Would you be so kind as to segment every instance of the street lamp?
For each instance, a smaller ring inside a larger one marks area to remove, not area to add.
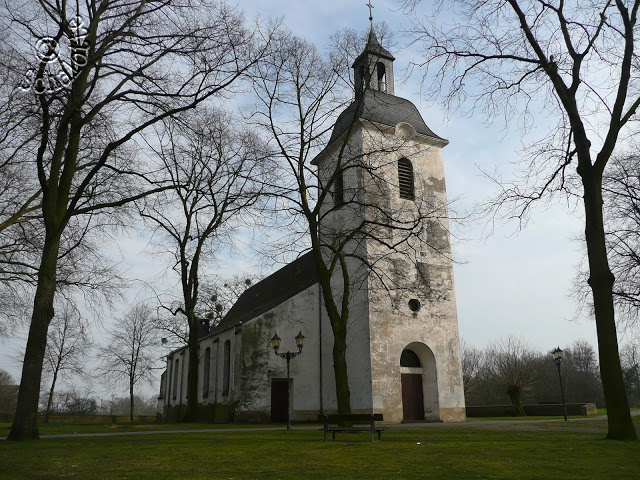
[[[551,352],[552,355],[557,367],[560,383],[561,393],[563,408],[564,416],[564,420],[567,421],[566,405],[565,402],[563,387],[561,372],[561,366],[563,355],[563,351],[558,347]]]
[[[277,353],[282,339],[275,333],[271,339],[271,343],[274,350],[274,353],[282,358],[286,359],[287,365],[287,393],[288,403],[290,400],[290,360],[295,357],[301,354],[305,338],[301,332],[295,337],[296,345],[298,348],[298,352]],[[288,405],[287,412],[287,430],[290,430],[291,425],[290,412],[290,405]]]

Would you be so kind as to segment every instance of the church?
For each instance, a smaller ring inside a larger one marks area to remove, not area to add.
[[[353,64],[356,92],[354,102],[339,115],[327,145],[311,163],[317,168],[319,182],[326,182],[339,153],[346,147],[363,157],[371,154],[371,139],[398,147],[378,150],[384,154],[384,166],[376,172],[385,182],[384,194],[365,192],[378,209],[410,210],[426,200],[443,205],[446,213],[412,234],[417,239],[414,263],[402,260],[400,253],[384,252],[383,273],[401,287],[391,291],[376,287],[376,278],[365,274],[351,287],[346,355],[352,413],[381,413],[387,423],[423,421],[457,422],[466,419],[451,248],[446,211],[447,202],[442,151],[449,142],[432,132],[413,103],[394,94],[393,55],[379,43],[372,25],[365,48]],[[332,354],[333,332],[324,304],[316,263],[308,252],[246,290],[217,326],[205,329],[199,340],[198,404],[204,418],[212,420],[260,423],[286,421],[288,414],[294,422],[315,421],[318,414],[338,413]],[[186,406],[188,355],[186,347],[170,352],[161,382],[157,411],[166,422],[180,419]],[[355,176],[345,171],[344,177],[333,183],[337,192],[330,201],[340,202]],[[341,213],[322,217],[329,225],[320,224],[319,235],[334,230],[347,209]],[[276,335],[280,338],[280,353],[288,351],[299,353],[289,364],[272,350],[272,340]],[[358,246],[366,257],[380,256],[379,246],[363,241]],[[351,215],[368,215],[355,209]],[[300,351],[295,343],[305,340]]]

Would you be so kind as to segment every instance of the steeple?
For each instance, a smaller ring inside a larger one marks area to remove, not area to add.
[[[381,45],[377,37],[372,23],[367,42],[363,51],[356,59],[353,64],[354,74],[356,89],[356,95],[358,95],[366,88],[394,95],[394,87],[393,64],[395,57]]]

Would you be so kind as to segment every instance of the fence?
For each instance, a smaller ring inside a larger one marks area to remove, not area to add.
[[[49,419],[49,423],[62,423],[85,424],[108,424],[129,423],[131,418],[127,415],[123,416],[119,415],[83,415],[61,414],[50,414]],[[137,415],[133,417],[135,423],[152,423],[156,422],[156,415]],[[0,423],[12,423],[14,414],[0,414]],[[38,423],[44,423],[44,415],[38,415]]]
[[[516,409],[511,405],[498,405],[494,406],[466,406],[466,413],[467,417],[503,417],[516,416]],[[524,405],[524,410],[527,416],[563,416],[563,408],[562,404],[536,404],[534,405]],[[566,405],[566,410],[568,415],[583,415],[585,416],[598,413],[595,403],[572,403]]]

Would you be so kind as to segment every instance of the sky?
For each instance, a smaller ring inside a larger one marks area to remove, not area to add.
[[[588,311],[578,312],[572,293],[577,266],[582,262],[583,250],[580,240],[584,227],[580,209],[558,203],[534,209],[530,223],[520,232],[516,223],[495,223],[493,235],[487,236],[486,219],[453,227],[455,264],[454,269],[460,336],[466,343],[482,348],[492,341],[510,335],[520,336],[539,351],[549,351],[557,346],[569,347],[574,341],[584,339],[596,346],[595,324]],[[407,47],[402,32],[408,21],[398,10],[399,2],[373,0],[374,21],[385,20],[396,32],[397,43],[392,52],[395,57],[396,95],[409,99],[417,106],[429,127],[450,142],[443,152],[448,195],[456,210],[465,211],[494,194],[495,188],[481,173],[479,166],[487,170],[497,169],[506,179],[512,175],[512,162],[517,161],[522,143],[517,131],[505,132],[502,125],[485,126],[481,117],[463,118],[446,112],[436,98],[426,98],[421,92],[419,75],[408,76],[407,67],[419,52],[415,46]],[[282,18],[286,27],[320,47],[326,46],[331,33],[345,27],[360,30],[367,30],[369,11],[364,0],[326,0],[319,2],[272,0],[239,0],[238,5],[249,17]],[[144,253],[147,238],[126,237],[120,248],[130,274],[151,283],[168,281],[170,275],[157,259]],[[0,366],[18,379],[21,371],[15,357],[20,344],[5,341],[0,347]],[[230,270],[239,271],[249,264],[236,257]]]
[[[560,203],[534,209],[531,222],[520,232],[516,223],[497,223],[493,234],[487,238],[486,219],[459,227],[453,226],[455,263],[454,270],[460,335],[469,344],[484,348],[491,341],[511,334],[523,337],[533,346],[543,351],[549,351],[557,346],[565,347],[582,338],[596,346],[595,324],[587,311],[579,314],[572,295],[576,270],[584,255],[580,240],[584,230],[583,218],[579,210]],[[397,44],[392,52],[395,57],[396,95],[409,99],[417,106],[429,127],[437,134],[450,142],[443,152],[448,200],[456,199],[452,208],[466,212],[495,193],[494,187],[482,174],[478,166],[489,171],[498,170],[508,179],[512,174],[512,162],[516,162],[522,145],[517,130],[504,134],[503,125],[486,126],[481,118],[464,118],[446,113],[437,98],[425,98],[421,93],[419,71],[407,78],[408,64],[419,59],[417,46],[407,47],[407,40],[402,33],[408,26],[407,18],[398,10],[399,2],[372,0],[374,23],[383,20],[394,30]],[[295,33],[313,42],[320,47],[327,45],[330,34],[343,27],[361,30],[369,28],[369,11],[365,0],[327,0],[322,2],[256,1],[239,1],[248,16],[284,17],[284,24]]]

